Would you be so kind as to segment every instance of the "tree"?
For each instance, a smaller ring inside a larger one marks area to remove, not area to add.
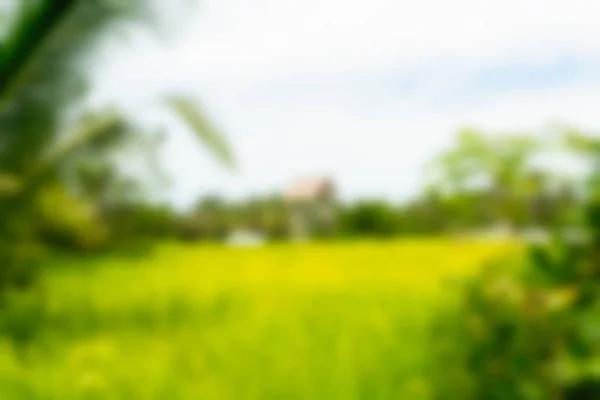
[[[532,158],[541,145],[536,139],[526,135],[503,135],[487,136],[476,130],[468,129],[460,132],[453,147],[441,154],[434,162],[432,166],[432,171],[436,185],[449,193],[472,193],[478,191],[484,191],[487,195],[484,200],[495,220],[506,220],[513,225],[517,225],[527,218],[522,215],[527,213],[530,197],[536,195],[529,192],[534,174],[530,164]]]
[[[531,245],[525,260],[511,256],[495,261],[468,282],[457,308],[441,317],[434,326],[432,346],[436,354],[434,368],[435,398],[444,399],[467,398],[508,399],[600,399],[600,375],[597,368],[600,352],[600,202],[592,190],[581,208],[583,218],[579,227],[582,233],[576,241],[556,230],[552,243]]]
[[[119,142],[115,138],[137,137],[142,133],[130,120],[124,111],[119,109],[81,110],[77,103],[85,93],[88,82],[85,72],[86,63],[98,48],[101,39],[113,29],[124,27],[133,22],[156,17],[149,7],[150,2],[131,0],[118,2],[107,0],[39,0],[22,2],[14,0],[6,17],[9,28],[1,37],[0,58],[0,237],[1,282],[8,286],[15,271],[22,271],[32,262],[19,260],[19,254],[31,255],[31,251],[19,251],[23,248],[28,249],[36,243],[37,228],[34,211],[36,199],[47,182],[58,183],[68,191],[64,176],[65,169],[71,172],[73,163],[83,155],[93,153],[101,148],[109,149],[108,143]],[[232,158],[228,147],[221,135],[207,120],[194,102],[187,97],[171,94],[160,101],[181,118],[212,152],[228,165],[232,165]],[[82,117],[71,118],[74,111]]]
[[[589,169],[579,184],[586,189],[575,197],[571,186],[560,185],[553,200],[557,202],[557,208],[575,204],[581,218],[569,222],[577,227],[578,235],[574,237],[559,229],[555,230],[549,243],[529,245],[525,258],[511,255],[493,262],[466,283],[459,303],[444,311],[444,315],[434,325],[432,347],[435,353],[434,398],[445,399],[465,398],[518,399],[600,399],[600,375],[597,368],[600,355],[600,201],[597,183],[600,176],[600,139],[574,130],[561,131],[562,144],[589,163]]]

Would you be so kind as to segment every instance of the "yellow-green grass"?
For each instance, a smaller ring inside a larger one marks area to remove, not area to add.
[[[359,399],[428,398],[428,324],[434,311],[448,293],[445,282],[471,275],[488,259],[517,247],[510,244],[440,240],[408,240],[400,241],[274,245],[255,249],[235,249],[217,246],[164,244],[145,257],[71,260],[45,274],[46,315],[20,354],[6,341],[0,346],[0,398],[51,399]]]

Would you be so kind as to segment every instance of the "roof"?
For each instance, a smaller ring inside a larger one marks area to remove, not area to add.
[[[283,196],[287,201],[309,200],[325,196],[329,196],[333,194],[333,184],[329,179],[323,178],[310,178],[308,179],[299,179],[294,182],[284,191]]]

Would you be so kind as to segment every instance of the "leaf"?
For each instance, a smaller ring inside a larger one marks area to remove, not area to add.
[[[86,119],[79,124],[75,129],[73,133],[69,135],[68,140],[62,142],[49,151],[39,168],[47,168],[58,164],[71,154],[82,148],[104,139],[115,134],[115,132],[121,130],[124,125],[124,120],[120,114],[111,112],[102,115],[98,115],[93,118]]]
[[[32,171],[22,186],[22,190],[33,190],[36,185],[43,181],[44,177],[62,163],[66,161],[71,155],[84,148],[113,134],[117,130],[123,129],[124,125],[124,119],[117,113],[108,113],[91,118],[87,118],[76,128],[72,134],[68,135],[68,139],[59,143],[45,154],[38,163],[33,166]]]
[[[235,168],[235,164],[233,155],[229,145],[222,133],[211,124],[206,117],[203,111],[200,110],[198,105],[188,98],[180,96],[170,96],[166,100],[171,109],[193,130],[196,135],[221,162],[231,169]]]

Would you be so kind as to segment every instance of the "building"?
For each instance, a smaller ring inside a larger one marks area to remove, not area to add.
[[[296,179],[283,193],[283,197],[290,209],[290,223],[292,236],[297,239],[305,239],[312,236],[325,236],[331,233],[335,227],[335,188],[331,180],[323,178]]]

